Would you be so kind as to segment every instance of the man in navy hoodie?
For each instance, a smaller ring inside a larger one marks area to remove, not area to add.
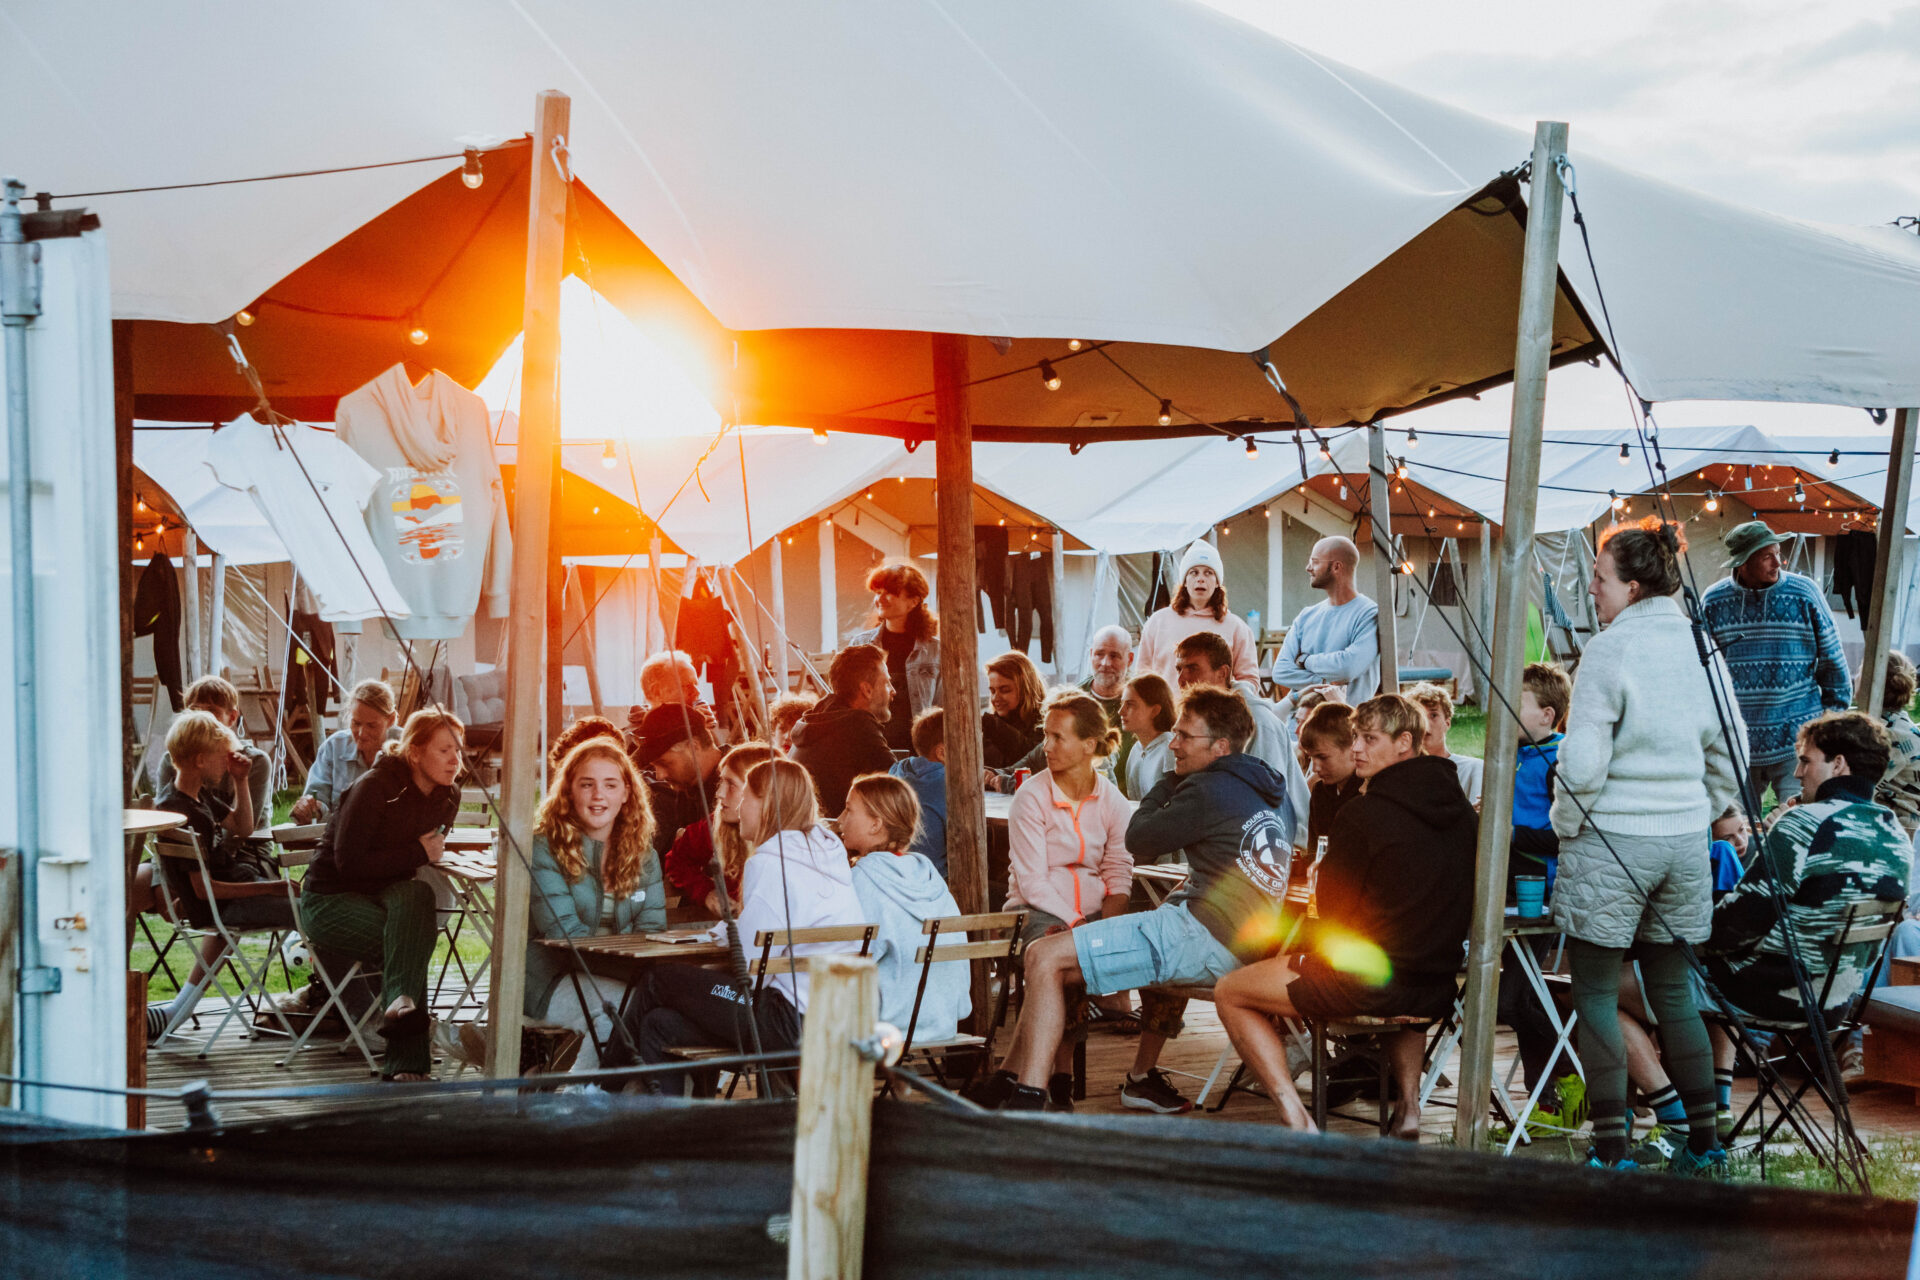
[[[1163,985],[1209,985],[1243,964],[1269,954],[1279,943],[1279,902],[1285,893],[1297,821],[1280,774],[1244,750],[1254,731],[1251,715],[1235,693],[1207,686],[1187,690],[1171,744],[1176,769],[1144,796],[1127,832],[1127,845],[1136,857],[1153,858],[1184,849],[1192,872],[1185,886],[1155,910],[1106,918],[1037,941],[1026,952],[1026,1001],[1002,1070],[978,1091],[983,1099],[1011,1110],[1041,1110],[1046,1104],[1045,1083],[1066,1025],[1065,989],[1078,982],[1093,996]],[[1191,1108],[1153,1063],[1167,1034],[1176,1033],[1182,1000],[1155,1001],[1161,1012],[1148,1016],[1135,1072],[1123,1089],[1123,1102],[1134,1108],[1177,1113]]]

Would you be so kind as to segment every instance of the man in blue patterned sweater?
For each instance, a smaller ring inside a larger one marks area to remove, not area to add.
[[[1785,539],[1759,520],[1739,524],[1724,537],[1733,570],[1705,592],[1702,602],[1707,627],[1725,656],[1748,732],[1749,768],[1756,793],[1762,797],[1771,784],[1777,804],[1796,798],[1802,787],[1794,775],[1796,737],[1800,727],[1824,711],[1845,711],[1852,697],[1851,680],[1835,625],[1819,585],[1810,578],[1783,570],[1778,547]]]

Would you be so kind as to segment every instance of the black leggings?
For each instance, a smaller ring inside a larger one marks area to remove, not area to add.
[[[1579,1016],[1578,1041],[1586,1072],[1588,1094],[1596,1139],[1617,1134],[1624,1141],[1626,1106],[1627,1068],[1625,1044],[1618,1022],[1618,995],[1626,949],[1601,947],[1575,938],[1568,938],[1573,1003]],[[1658,1023],[1666,1072],[1692,1115],[1705,1102],[1710,1120],[1714,1086],[1712,1058],[1706,1030],[1688,983],[1688,967],[1679,946],[1641,941],[1633,948],[1640,963],[1646,1004]]]
[[[666,963],[654,967],[646,978],[636,985],[623,1019],[645,1064],[673,1061],[675,1056],[667,1051],[674,1046],[706,1045],[749,1054],[755,1051],[745,1002],[726,973],[683,963]],[[772,1052],[798,1047],[802,1019],[783,993],[768,986],[757,996],[755,1010],[762,1052]],[[672,1074],[647,1077],[650,1092],[676,1094],[686,1092],[687,1075]],[[604,1066],[629,1065],[632,1056],[624,1039],[617,1036]],[[699,1097],[713,1094],[713,1071],[691,1071]]]

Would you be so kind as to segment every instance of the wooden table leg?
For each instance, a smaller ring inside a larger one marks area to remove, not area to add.
[[[131,1090],[147,1087],[146,1035],[147,975],[137,970],[130,970],[127,975],[127,1087]],[[146,1129],[147,1099],[143,1096],[131,1093],[126,1100],[128,1129],[137,1131]]]

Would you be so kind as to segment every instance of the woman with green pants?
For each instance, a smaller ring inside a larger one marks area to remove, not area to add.
[[[434,891],[414,876],[420,867],[441,860],[446,832],[459,809],[458,778],[463,759],[464,725],[445,711],[421,710],[409,717],[400,741],[388,745],[366,774],[349,787],[329,821],[300,896],[302,930],[315,948],[381,972],[385,1013],[377,1029],[386,1042],[382,1074],[387,1080],[414,1081],[429,1079],[430,1055],[427,975],[437,936]]]

